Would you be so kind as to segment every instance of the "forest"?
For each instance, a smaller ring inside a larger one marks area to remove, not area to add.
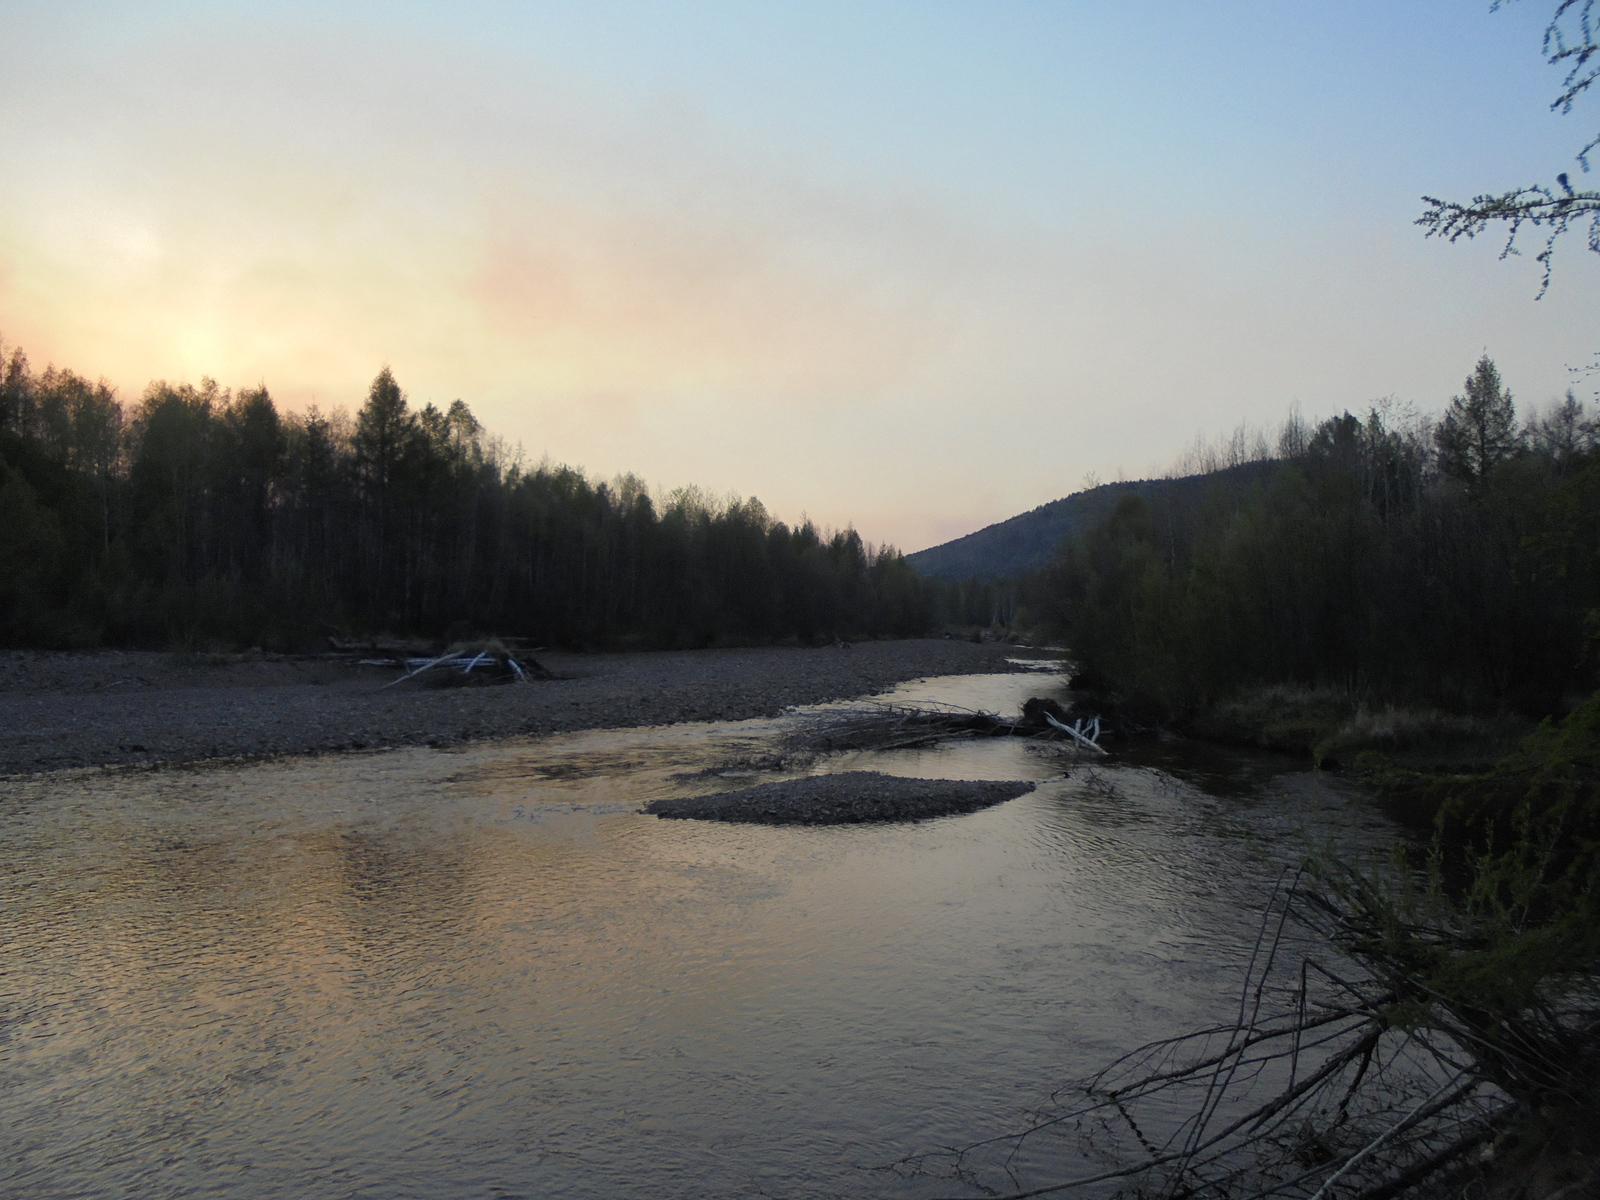
[[[1600,423],[1575,397],[1524,418],[1487,355],[1440,418],[1387,402],[1310,424],[1293,414],[1271,438],[1243,433],[1192,453],[1171,472],[1204,484],[1123,494],[1106,521],[1065,541],[1049,567],[1008,581],[924,579],[896,549],[867,545],[853,529],[830,533],[773,520],[757,500],[719,499],[686,487],[657,502],[635,476],[600,482],[548,461],[529,468],[481,426],[465,404],[413,406],[386,367],[356,412],[281,412],[266,390],[152,382],[134,405],[67,369],[34,372],[21,348],[10,348],[0,372],[0,641],[12,645],[306,646],[329,634],[404,634],[443,638],[484,631],[570,647],[665,647],[925,633],[939,626],[1030,628],[1071,645],[1084,677],[1180,720],[1250,688],[1279,684],[1334,688],[1362,699],[1542,715],[1566,710],[1595,685],[1600,591]]]
[[[1065,543],[1051,567],[1015,583],[1022,608],[1071,644],[1086,677],[1139,698],[1166,716],[1192,715],[1244,689],[1279,683],[1328,688],[1371,701],[1438,705],[1454,711],[1511,709],[1535,716],[1566,711],[1596,683],[1595,640],[1600,631],[1600,424],[1574,396],[1523,420],[1494,363],[1485,355],[1439,419],[1387,402],[1311,424],[1291,415],[1274,439],[1243,433],[1191,455],[1175,474],[1208,474],[1204,492],[1125,495],[1105,523]]]
[[[109,387],[60,368],[34,373],[23,350],[13,346],[0,365],[0,644],[69,647],[103,645],[299,648],[334,633],[459,637],[482,631],[571,647],[690,647],[724,643],[922,633],[934,623],[934,596],[896,549],[867,545],[853,528],[831,533],[774,520],[756,499],[714,498],[693,487],[673,491],[658,505],[635,476],[597,483],[570,466],[527,465],[484,430],[465,404],[412,406],[388,368],[379,372],[358,412],[281,412],[264,387],[233,392],[206,378],[198,385],[153,382],[130,407]]]

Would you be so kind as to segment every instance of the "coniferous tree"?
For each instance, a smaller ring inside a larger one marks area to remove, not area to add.
[[[1470,484],[1481,483],[1496,465],[1512,456],[1520,444],[1512,395],[1503,385],[1497,367],[1485,353],[1465,382],[1465,395],[1454,397],[1436,433],[1442,473]]]

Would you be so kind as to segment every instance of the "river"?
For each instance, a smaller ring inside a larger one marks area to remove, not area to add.
[[[0,783],[0,836],[5,862],[0,990],[0,1193],[38,1198],[141,1195],[155,1197],[924,1197],[976,1192],[892,1166],[906,1156],[1007,1131],[1058,1084],[1141,1042],[1205,1022],[1231,1006],[1265,889],[1310,840],[1372,851],[1391,835],[1380,814],[1345,786],[1285,761],[1160,742],[1091,769],[1012,738],[829,759],[811,770],[873,769],[925,777],[1039,780],[1034,793],[979,813],[912,824],[795,829],[661,820],[637,812],[644,800],[751,780],[680,777],[763,747],[800,717],[768,721],[609,731],[476,745],[175,769],[74,772]],[[885,697],[1008,711],[1058,685],[1055,676],[1001,675],[918,681]],[[1075,1173],[1072,1147],[1060,1141],[1029,1149],[1016,1166],[1035,1185]]]

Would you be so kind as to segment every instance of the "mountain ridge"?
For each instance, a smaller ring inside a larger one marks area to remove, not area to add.
[[[905,556],[922,575],[958,581],[973,578],[985,581],[1012,576],[1046,567],[1065,538],[1090,531],[1109,518],[1122,496],[1135,493],[1150,502],[1194,502],[1208,487],[1219,484],[1249,484],[1276,461],[1242,464],[1206,474],[1103,484],[1061,498],[944,543]]]

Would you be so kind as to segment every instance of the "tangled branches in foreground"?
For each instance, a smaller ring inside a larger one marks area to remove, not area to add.
[[[1494,989],[1469,974],[1483,937],[1469,926],[1405,917],[1380,888],[1346,868],[1311,869],[1273,891],[1231,1021],[1149,1044],[1059,1091],[1019,1130],[967,1146],[903,1160],[895,1169],[912,1174],[935,1174],[1010,1200],[1082,1190],[1101,1195],[1262,1200],[1269,1197],[1386,1199],[1426,1185],[1454,1195],[1496,1158],[1521,1171],[1553,1142],[1527,1140],[1530,1122],[1560,1123],[1594,1111],[1600,1026],[1600,977],[1594,970],[1546,973],[1532,990]],[[1059,1180],[1062,1159],[1083,1164],[1075,1177]],[[1519,1129],[1526,1141],[1519,1153],[1510,1131]],[[1026,1186],[1048,1172],[1059,1181]]]

